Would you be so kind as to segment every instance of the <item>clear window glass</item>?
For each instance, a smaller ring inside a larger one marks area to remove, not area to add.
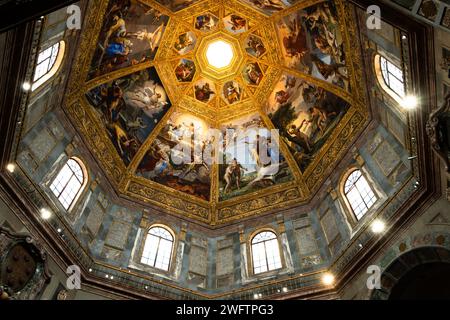
[[[61,41],[56,43],[50,47],[38,53],[38,55],[36,67],[34,72],[32,90],[35,90],[55,75],[58,70],[62,64],[66,46],[65,41]]]
[[[273,270],[280,269],[282,266],[280,254],[279,246],[276,234],[272,232],[268,231],[263,232],[259,233],[253,238],[251,243],[252,247],[252,254],[253,268],[254,274],[257,274]]]
[[[63,167],[58,174],[52,183],[51,182],[50,188],[53,193],[58,199],[63,207],[68,210],[77,196],[81,191],[84,185],[85,179],[84,173],[80,164],[76,159],[70,158]]]
[[[369,185],[367,181],[362,174],[360,170],[354,170],[347,179],[345,183],[344,190],[345,195],[357,219],[360,220],[369,209],[373,206],[377,199],[374,193]]]
[[[58,55],[60,45],[61,44],[57,43],[52,46],[39,53],[37,64],[35,71],[33,82],[36,82],[48,73],[50,72],[56,61],[56,59]]]
[[[384,82],[388,88],[392,90],[398,97],[403,98],[405,97],[405,88],[403,71],[398,67],[394,64],[382,56],[380,56],[380,66],[382,75]]]
[[[168,271],[169,269],[172,253],[174,240],[172,234],[167,230],[161,227],[154,227],[149,230],[145,243],[141,259],[141,263],[143,263],[162,270]]]

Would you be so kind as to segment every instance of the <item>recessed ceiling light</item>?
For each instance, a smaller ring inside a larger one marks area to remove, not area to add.
[[[50,219],[52,215],[51,211],[45,208],[43,208],[40,210],[42,219],[46,220]]]
[[[378,219],[377,219],[372,222],[371,227],[372,232],[376,233],[380,233],[384,231],[385,229],[385,223],[382,221]]]
[[[283,287],[282,290],[284,293],[288,292],[288,288],[287,287]]]
[[[322,279],[322,283],[325,285],[330,286],[328,285],[333,285],[335,281],[335,277],[331,273],[327,273],[323,275]]]
[[[258,299],[258,294],[255,293],[254,295],[254,299]]]
[[[406,109],[411,110],[409,109],[413,109],[417,107],[418,103],[417,97],[409,95],[409,96],[404,97],[404,98],[401,103],[401,106]]]
[[[28,82],[24,82],[22,85],[22,89],[25,91],[29,91],[31,88],[31,84]]]
[[[7,165],[6,168],[10,173],[13,173],[14,172],[16,167],[15,168],[15,164],[11,163]]]
[[[206,56],[209,64],[213,67],[220,69],[229,66],[234,56],[232,46],[228,43],[222,40],[218,40],[209,44],[206,52]]]

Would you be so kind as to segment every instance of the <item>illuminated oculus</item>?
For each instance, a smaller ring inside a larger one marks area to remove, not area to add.
[[[228,67],[231,63],[234,56],[233,50],[231,45],[226,42],[221,40],[217,40],[208,45],[207,52],[206,50],[206,55],[209,65],[218,69]]]

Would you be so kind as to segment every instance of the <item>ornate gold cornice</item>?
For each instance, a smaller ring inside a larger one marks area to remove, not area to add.
[[[170,17],[154,60],[124,68],[87,81],[98,36],[101,29],[108,1],[93,0],[90,5],[83,32],[79,52],[71,75],[64,109],[105,172],[119,192],[142,203],[149,203],[160,207],[170,214],[193,219],[212,226],[229,223],[246,217],[250,217],[306,202],[330,173],[334,163],[343,156],[351,143],[367,123],[368,115],[359,39],[354,18],[347,3],[341,0],[335,0],[344,45],[350,82],[350,91],[287,67],[282,57],[281,47],[276,30],[276,23],[284,17],[306,7],[323,2],[319,0],[302,1],[280,12],[267,16],[245,2],[216,0],[202,1],[174,13],[154,0],[141,0]],[[218,165],[213,165],[210,172],[211,186],[210,200],[206,201],[137,176],[135,172],[147,151],[174,112],[185,112],[202,119],[212,128],[216,128],[253,113],[260,115],[268,129],[275,129],[265,112],[266,101],[285,72],[326,90],[347,101],[351,107],[306,170],[302,172],[284,142],[280,138],[280,149],[288,164],[293,177],[291,181],[221,202],[218,195],[219,183]],[[96,112],[84,96],[88,91],[101,85],[148,68],[156,68],[172,105],[139,149],[127,168],[106,133]],[[213,74],[204,74],[205,57],[197,53],[204,37],[213,37],[215,31],[219,37],[221,31],[227,33],[226,37],[236,40],[236,49],[242,57],[239,67],[223,79],[215,78]],[[233,34],[223,30],[223,18],[232,13],[237,13],[248,20],[249,29],[239,34]],[[195,82],[206,79],[215,83],[215,97],[207,103],[197,101],[194,92]],[[173,72],[181,59],[193,60],[196,66],[196,73],[191,82],[179,82]],[[227,81],[235,81],[241,86],[243,93],[241,100],[230,106],[221,96],[222,85]],[[243,67],[250,62],[257,62],[261,67],[264,77],[259,85],[248,85],[242,75]],[[205,13],[213,13],[219,20],[219,27],[213,32],[205,32],[195,29],[195,17]],[[174,48],[174,42],[184,32],[192,32],[196,38],[196,48],[184,55],[179,55]],[[249,55],[245,50],[246,41],[250,34],[260,37],[267,49],[266,53],[258,58]]]

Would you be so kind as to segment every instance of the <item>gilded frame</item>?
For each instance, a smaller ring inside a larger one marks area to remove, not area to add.
[[[319,187],[321,182],[331,173],[333,166],[368,122],[369,112],[365,106],[367,97],[364,92],[361,51],[355,17],[348,3],[342,0],[335,0],[347,58],[347,64],[352,92],[347,92],[328,83],[284,67],[278,68],[280,53],[276,46],[271,47],[264,62],[268,68],[265,72],[263,80],[252,93],[238,74],[239,80],[248,94],[241,103],[243,107],[220,105],[221,97],[216,97],[218,112],[212,112],[211,107],[193,99],[179,98],[188,93],[192,85],[200,75],[198,71],[193,80],[185,84],[164,83],[168,95],[172,103],[171,108],[146,140],[136,156],[128,167],[124,165],[88,103],[84,95],[90,89],[99,85],[146,68],[155,67],[162,79],[173,79],[172,64],[182,58],[192,58],[192,53],[178,57],[170,45],[175,37],[185,30],[190,30],[200,36],[205,34],[201,31],[193,29],[189,21],[192,16],[207,12],[212,8],[220,8],[219,21],[230,10],[245,10],[245,17],[255,22],[248,31],[239,35],[241,46],[246,37],[262,28],[269,39],[276,39],[274,24],[277,19],[311,5],[320,3],[325,0],[311,0],[299,2],[280,13],[267,17],[246,4],[235,1],[203,1],[174,13],[152,0],[142,0],[169,16],[169,22],[154,61],[143,63],[113,72],[85,82],[93,54],[92,44],[95,40],[103,23],[103,17],[108,1],[95,0],[90,3],[89,13],[84,23],[84,33],[67,90],[65,110],[116,189],[121,193],[142,203],[150,203],[162,208],[170,214],[196,220],[213,228],[245,218],[267,213],[288,205],[297,205],[307,202]],[[313,161],[303,173],[295,162],[283,142],[279,143],[294,176],[294,181],[248,194],[226,201],[218,202],[218,169],[215,165],[211,172],[211,200],[205,201],[200,199],[135,176],[134,172],[145,153],[145,148],[149,146],[173,111],[187,109],[196,116],[201,116],[214,126],[253,112],[259,113],[270,130],[273,126],[263,111],[263,103],[274,85],[281,76],[282,72],[287,72],[307,80],[328,90],[350,103],[351,107]],[[244,53],[247,61],[253,60]],[[201,40],[197,39],[197,49]],[[343,12],[352,12],[348,15]]]

